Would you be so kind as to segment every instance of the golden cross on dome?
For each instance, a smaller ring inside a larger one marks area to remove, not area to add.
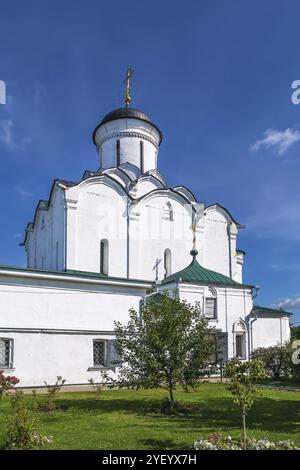
[[[130,94],[131,86],[130,80],[133,74],[133,69],[130,67],[128,67],[126,77],[124,81],[125,85],[126,83],[125,92],[125,106],[128,107],[129,107],[131,100]]]

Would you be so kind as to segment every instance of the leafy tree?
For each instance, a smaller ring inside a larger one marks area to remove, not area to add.
[[[266,375],[271,376],[273,379],[278,380],[283,377],[288,377],[291,373],[291,358],[292,352],[290,343],[285,343],[287,344],[273,346],[266,348],[259,348],[255,350],[252,354],[252,359],[259,359],[264,362]]]
[[[297,382],[299,381],[300,383],[300,339],[293,339],[291,343],[291,348],[292,356],[291,354],[292,369],[292,373],[293,377]]]
[[[292,340],[296,340],[299,339],[300,341],[300,325],[296,326],[297,325],[292,325],[291,328],[291,338]]]
[[[227,387],[233,396],[233,402],[240,408],[241,412],[244,444],[244,449],[247,449],[247,441],[246,418],[248,412],[253,405],[254,401],[261,396],[261,391],[257,388],[255,384],[264,377],[264,363],[258,359],[242,362],[237,359],[233,359],[227,363],[225,370],[225,375],[231,379]]]
[[[147,298],[139,313],[133,309],[129,310],[130,318],[128,324],[124,326],[119,322],[115,322],[116,348],[120,356],[122,363],[118,385],[130,388],[152,388],[161,387],[168,391],[169,397],[170,410],[173,411],[175,404],[174,394],[177,384],[182,385],[185,389],[195,386],[201,376],[208,373],[207,369],[212,349],[211,331],[208,327],[208,321],[201,313],[199,305],[192,306],[186,302],[171,298],[166,295],[156,294]]]

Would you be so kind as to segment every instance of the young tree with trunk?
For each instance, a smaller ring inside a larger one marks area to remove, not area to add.
[[[264,363],[260,360],[256,359],[249,361],[242,362],[237,359],[233,359],[227,363],[225,370],[225,375],[231,379],[228,385],[228,390],[233,394],[233,402],[240,408],[241,412],[243,433],[244,448],[246,451],[247,445],[246,417],[248,412],[252,407],[255,401],[261,396],[261,392],[255,384],[260,380],[264,378]]]
[[[184,301],[161,294],[155,294],[149,296],[142,306],[140,314],[133,309],[130,310],[130,319],[127,325],[123,325],[119,322],[115,323],[116,347],[121,359],[122,363],[118,385],[130,388],[163,388],[168,391],[170,411],[174,410],[175,403],[174,393],[177,385],[182,385],[185,389],[195,386],[203,375],[208,374],[209,359],[213,349],[212,332],[208,325],[208,321],[201,312],[199,304],[193,306]]]

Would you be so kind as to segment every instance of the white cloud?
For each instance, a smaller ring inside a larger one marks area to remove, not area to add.
[[[268,129],[263,133],[264,137],[253,144],[250,148],[250,150],[255,152],[260,150],[262,148],[269,148],[273,147],[275,151],[278,155],[282,155],[286,153],[289,148],[296,143],[300,141],[300,131],[289,128],[283,131],[279,131],[274,129]]]
[[[22,197],[29,197],[33,196],[33,193],[32,192],[25,189],[19,186],[15,186],[14,188],[16,192],[17,191]]]
[[[16,149],[23,150],[26,146],[32,142],[32,139],[29,137],[25,137],[20,140],[22,141],[17,142],[14,137],[14,133],[13,130],[14,124],[12,120],[10,119],[6,119],[8,120],[4,120],[0,121],[0,143],[4,144],[9,150]]]
[[[265,266],[267,267],[265,268],[272,270],[280,272],[281,271],[296,271],[300,270],[300,264],[284,263],[273,263]]]
[[[0,121],[0,142],[4,143],[6,146],[10,146],[12,143],[12,131],[13,123],[11,120],[8,120],[4,121]]]
[[[296,296],[293,298],[286,298],[282,299],[275,304],[273,306],[277,308],[280,308],[287,311],[289,310],[300,309],[300,296]]]

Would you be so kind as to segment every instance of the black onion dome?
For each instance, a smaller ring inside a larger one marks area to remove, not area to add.
[[[108,114],[102,119],[101,124],[103,124],[110,121],[122,118],[134,118],[142,120],[151,123],[151,120],[149,116],[139,110],[135,108],[126,107],[124,108],[119,108],[115,110],[114,110]]]
[[[93,140],[95,143],[95,135],[99,127],[106,123],[119,119],[124,119],[129,118],[138,119],[142,121],[146,122],[152,125],[158,132],[160,136],[160,144],[162,140],[162,134],[160,130],[152,121],[148,115],[139,110],[135,108],[127,107],[123,108],[119,108],[114,110],[106,115],[99,124],[94,131],[93,136]]]

